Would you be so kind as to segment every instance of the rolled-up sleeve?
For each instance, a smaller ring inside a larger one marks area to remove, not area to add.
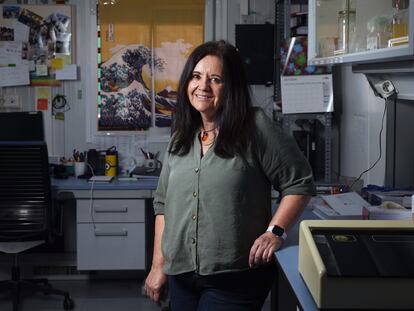
[[[154,195],[153,208],[154,206],[154,213],[155,215],[164,214],[165,208],[166,192],[167,194],[168,185],[170,170],[169,160],[169,156],[168,147],[164,158],[164,159],[162,168],[159,179],[157,188]]]
[[[315,188],[312,171],[310,165],[292,137],[284,134],[280,128],[275,125],[261,110],[257,115],[256,123],[257,125],[257,138],[256,147],[258,157],[263,170],[275,189],[279,192],[281,196],[292,195],[315,195]]]

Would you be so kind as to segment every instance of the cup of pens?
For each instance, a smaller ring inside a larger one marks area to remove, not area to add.
[[[74,167],[74,173],[76,177],[78,177],[84,175],[86,172],[86,161],[85,163],[86,153],[84,152],[80,152],[76,150],[73,151]]]
[[[85,174],[86,170],[86,163],[84,162],[74,162],[74,172],[76,177],[78,177]]]

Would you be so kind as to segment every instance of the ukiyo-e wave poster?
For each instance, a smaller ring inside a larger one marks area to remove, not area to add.
[[[98,130],[113,131],[127,131],[148,130],[151,126],[162,127],[169,127],[171,123],[171,116],[176,104],[177,89],[179,77],[186,60],[191,51],[204,40],[204,0],[122,0],[113,5],[98,5],[99,18],[98,22],[100,31],[100,50],[98,77]]]

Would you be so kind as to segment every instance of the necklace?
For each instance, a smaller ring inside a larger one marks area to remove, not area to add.
[[[201,132],[201,141],[203,142],[207,141],[208,137],[210,132],[214,131],[217,127],[215,127],[209,130],[204,130],[204,128]]]
[[[214,144],[216,140],[216,136],[211,140],[212,141],[207,143],[202,141],[202,143],[201,141],[202,146],[210,146]]]

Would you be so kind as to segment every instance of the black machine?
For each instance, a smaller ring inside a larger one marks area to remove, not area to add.
[[[43,116],[41,111],[37,111],[33,112],[6,112],[0,113],[0,141],[44,141],[44,137]]]
[[[89,167],[88,168],[88,174],[89,176],[96,175],[98,176],[105,175],[105,162],[106,150],[103,150],[89,149],[87,153],[87,163],[91,166]],[[93,170],[93,175],[91,171],[91,170]]]
[[[382,229],[371,230],[357,229],[342,229],[320,229],[312,231],[316,246],[327,269],[328,276],[363,277],[404,277],[402,278],[414,277],[414,268],[412,264],[414,259],[414,230]]]

